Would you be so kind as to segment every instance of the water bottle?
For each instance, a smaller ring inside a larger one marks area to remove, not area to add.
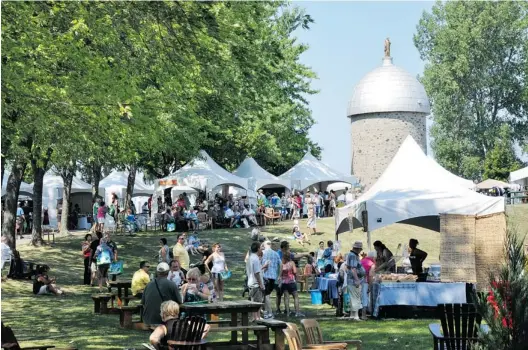
[[[152,272],[150,275],[150,279],[151,281],[154,280],[154,275]]]

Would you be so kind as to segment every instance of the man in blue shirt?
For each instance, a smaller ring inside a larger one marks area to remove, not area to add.
[[[264,248],[262,260],[262,265],[265,289],[265,306],[264,319],[268,319],[273,317],[273,312],[272,314],[270,295],[273,290],[275,286],[275,282],[278,278],[279,274],[279,271],[281,271],[281,259],[276,251],[271,248],[271,242],[267,240],[264,244]]]

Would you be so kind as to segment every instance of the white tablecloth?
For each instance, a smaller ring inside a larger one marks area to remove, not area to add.
[[[466,303],[466,283],[434,283],[420,282],[416,283],[412,282],[398,283],[383,283],[379,284],[379,293],[375,299],[374,316],[377,316],[379,306],[399,305],[420,306],[427,306],[434,307],[438,304],[451,303]]]

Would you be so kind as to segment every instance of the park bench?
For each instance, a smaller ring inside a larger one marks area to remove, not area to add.
[[[110,313],[110,309],[108,307],[108,301],[111,301],[111,307],[113,310],[114,306],[115,294],[111,293],[102,293],[100,294],[95,294],[91,296],[94,302],[94,313],[99,314],[108,314]]]
[[[265,326],[273,331],[275,335],[275,350],[284,350],[285,346],[285,341],[284,334],[282,330],[287,328],[287,323],[282,321],[270,319],[262,319],[255,322],[257,323],[255,324]]]
[[[139,306],[122,306],[118,308],[120,316],[120,325],[122,328],[126,328],[130,329],[134,328],[133,323],[133,314],[137,314],[141,311]]]
[[[2,348],[8,350],[6,349],[13,350],[46,350],[52,348],[56,350],[76,350],[75,348],[61,349],[55,348],[55,345],[43,345],[27,347],[21,347],[16,338],[13,331],[10,326],[5,326],[3,322],[1,324],[1,336]]]
[[[434,346],[434,350],[444,349],[463,350],[473,348],[478,341],[478,332],[487,332],[488,328],[487,325],[481,325],[482,318],[478,313],[473,304],[438,304],[437,311],[441,324],[430,324],[429,329],[433,337]]]

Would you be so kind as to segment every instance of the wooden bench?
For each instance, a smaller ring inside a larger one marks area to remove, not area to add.
[[[275,333],[275,350],[285,350],[285,338],[284,334],[282,330],[287,328],[287,323],[282,321],[270,319],[266,320],[262,319],[257,321],[256,320],[256,324],[265,326],[270,329]]]
[[[139,306],[122,306],[118,308],[118,309],[120,313],[120,325],[122,328],[126,328],[130,329],[134,328],[133,325],[133,314],[137,314],[141,311],[140,310]]]
[[[111,301],[112,305],[111,308],[115,307],[114,306],[115,295],[111,293],[102,293],[100,294],[96,294],[92,295],[92,298],[94,302],[94,313],[99,314],[109,314],[108,301],[112,300]]]
[[[257,344],[256,342],[257,349],[261,349],[263,344],[270,344],[269,337],[269,328],[264,325],[250,325],[246,326],[228,326],[224,327],[210,328],[209,333],[228,332],[238,332],[238,331],[242,332],[253,331],[257,339]]]

